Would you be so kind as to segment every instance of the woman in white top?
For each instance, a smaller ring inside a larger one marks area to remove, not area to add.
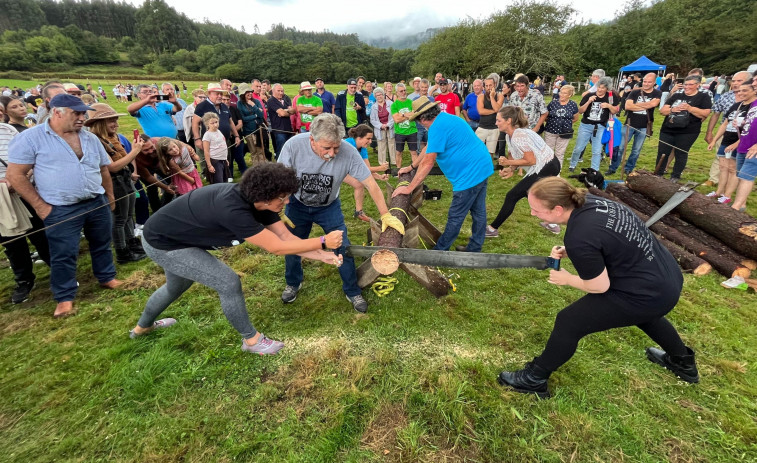
[[[560,164],[553,151],[535,131],[528,129],[528,119],[521,108],[512,106],[504,106],[497,112],[496,123],[499,130],[505,134],[509,151],[507,157],[499,157],[499,165],[506,166],[500,172],[500,176],[505,179],[512,177],[516,167],[527,170],[524,176],[507,194],[502,208],[493,222],[487,226],[486,237],[498,237],[498,229],[512,213],[517,202],[527,197],[529,188],[538,180],[544,177],[560,175]],[[554,233],[550,223],[543,226]],[[554,225],[558,234],[560,230],[558,225]]]

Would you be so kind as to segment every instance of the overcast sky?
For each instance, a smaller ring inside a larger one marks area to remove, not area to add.
[[[334,0],[309,1],[301,0],[226,0],[215,2],[204,0],[165,0],[168,4],[191,19],[202,22],[206,18],[212,22],[227,24],[238,29],[243,26],[248,33],[252,33],[256,23],[261,33],[267,32],[273,24],[281,23],[305,31],[319,31],[329,30],[340,33],[356,33],[363,39],[387,36],[391,34],[406,35],[423,31],[428,28],[453,25],[463,18],[485,19],[497,10],[505,9],[514,1],[508,0],[481,3],[461,0],[441,0],[421,2],[390,0],[380,0],[373,2]],[[627,0],[605,0],[601,2],[594,0],[556,0],[558,4],[571,6],[578,11],[576,20],[599,22],[612,19]],[[126,0],[137,6],[142,4],[143,0]],[[418,4],[418,10],[407,10]]]

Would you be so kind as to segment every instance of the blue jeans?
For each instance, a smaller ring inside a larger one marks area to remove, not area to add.
[[[596,125],[596,134],[592,136],[595,125],[580,123],[574,149],[570,161],[569,168],[574,169],[578,163],[578,159],[588,143],[591,142],[592,146],[592,154],[591,167],[596,170],[599,170],[602,156],[602,137],[605,127],[601,125]]]
[[[632,151],[626,162],[624,169],[625,173],[630,173],[634,169],[644,142],[646,137],[646,127],[639,129],[635,129],[625,125],[624,130],[629,132],[626,145],[621,144],[618,154],[612,162],[609,168],[610,171],[616,171],[619,167],[627,147],[627,143],[633,139]]]
[[[114,279],[116,274],[111,247],[112,218],[110,209],[107,205],[98,209],[94,209],[107,203],[105,195],[100,195],[95,198],[64,206],[53,206],[51,213],[43,220],[46,227],[57,224],[46,230],[50,251],[50,282],[54,299],[58,302],[73,301],[77,292],[77,283],[76,274],[81,230],[88,241],[93,273],[100,283],[105,283]],[[73,217],[73,219],[62,222]]]
[[[350,245],[344,218],[341,208],[341,201],[337,199],[328,206],[318,207],[305,206],[292,195],[289,203],[286,207],[286,214],[296,227],[290,230],[297,238],[305,239],[309,237],[313,224],[319,225],[323,230],[325,234],[335,230],[343,230],[343,237],[342,246],[333,252],[343,255],[343,263],[339,269],[340,276],[343,282],[343,291],[347,296],[352,297],[361,294],[361,289],[358,285],[354,258],[345,255],[346,247]],[[301,262],[301,257],[296,255],[286,255],[285,260],[285,277],[287,285],[296,287],[302,282],[304,277]]]
[[[417,140],[419,144],[424,143],[424,144],[428,142],[428,129],[427,129],[419,123],[416,124],[418,130],[417,135]],[[419,152],[421,148],[419,145],[418,150]]]
[[[488,179],[484,179],[481,183],[465,190],[454,192],[448,215],[448,219],[444,231],[433,249],[448,251],[458,236],[461,227],[466,216],[470,210],[472,221],[472,230],[470,239],[467,245],[468,251],[475,252],[481,251],[485,239],[486,221],[486,196]]]
[[[478,128],[479,124],[479,121],[475,120],[471,120],[467,121],[468,124],[474,132]]]
[[[233,146],[229,148],[231,156],[229,156],[229,163],[230,177],[233,178],[234,168],[234,162],[236,162],[239,168],[240,174],[244,173],[248,166],[246,165],[245,158],[245,142],[240,142],[239,146]]]
[[[283,132],[275,131],[277,132],[273,132],[274,142],[274,149],[275,157],[277,160],[279,155],[281,150],[286,142],[291,136],[291,134]]]

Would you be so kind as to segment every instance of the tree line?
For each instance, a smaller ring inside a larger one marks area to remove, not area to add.
[[[161,0],[146,0],[139,8],[112,0],[0,0],[0,70],[58,71],[73,65],[123,63],[142,67],[151,73],[200,74],[243,80],[258,76],[289,83],[320,77],[330,82],[340,82],[359,74],[380,80],[400,81],[414,75],[430,75],[439,71],[451,76],[481,76],[493,72],[510,75],[520,71],[533,76],[563,74],[572,79],[583,79],[593,68],[604,68],[610,73],[644,54],[675,72],[684,72],[693,67],[703,67],[707,73],[730,73],[757,61],[757,28],[751,27],[757,20],[757,2],[733,2],[729,0],[663,0],[646,7],[630,0],[614,20],[599,24],[574,22],[575,10],[546,0],[523,0],[482,20],[467,19],[442,30],[416,49],[377,48],[360,42],[357,35],[327,32],[304,32],[278,24],[262,35],[254,24],[252,34],[218,23],[192,21]]]

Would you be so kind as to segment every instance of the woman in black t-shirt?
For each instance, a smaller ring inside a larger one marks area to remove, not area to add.
[[[684,345],[676,330],[664,316],[674,308],[681,294],[683,278],[674,258],[657,240],[634,213],[621,204],[599,197],[587,194],[587,190],[575,188],[562,178],[553,177],[540,180],[529,190],[528,199],[532,214],[547,222],[567,225],[563,247],[555,246],[550,256],[558,260],[569,255],[578,275],[564,270],[550,270],[549,283],[570,286],[589,293],[557,314],[553,330],[543,352],[523,369],[514,372],[504,371],[498,377],[499,383],[524,393],[535,393],[541,397],[548,397],[547,381],[550,374],[570,359],[575,352],[580,339],[587,335],[617,327],[637,326],[664,349],[648,348],[646,353],[649,360],[670,370],[686,382],[695,383],[699,380],[693,350]]]
[[[160,314],[196,281],[219,292],[222,311],[232,325],[243,336],[242,351],[263,355],[277,353],[285,344],[269,339],[255,329],[250,322],[239,277],[232,269],[207,251],[238,244],[245,241],[276,255],[294,254],[340,267],[343,257],[327,250],[339,248],[342,243],[342,231],[338,230],[317,238],[299,239],[288,230],[279,218],[292,193],[299,187],[295,171],[279,163],[264,163],[248,169],[238,184],[216,184],[195,190],[172,201],[150,217],[143,230],[143,247],[148,256],[165,270],[166,283],[151,295],[137,324],[130,334],[133,339],[155,329],[173,325],[177,320],[170,318],[155,321]]]
[[[674,150],[675,162],[671,176],[671,180],[679,180],[687,164],[688,152],[700,134],[702,122],[711,113],[712,101],[709,95],[699,91],[700,77],[696,75],[685,77],[683,93],[676,93],[669,97],[659,112],[665,117],[660,132],[660,142],[658,146],[655,174],[662,175],[667,169],[668,161],[672,151]]]

